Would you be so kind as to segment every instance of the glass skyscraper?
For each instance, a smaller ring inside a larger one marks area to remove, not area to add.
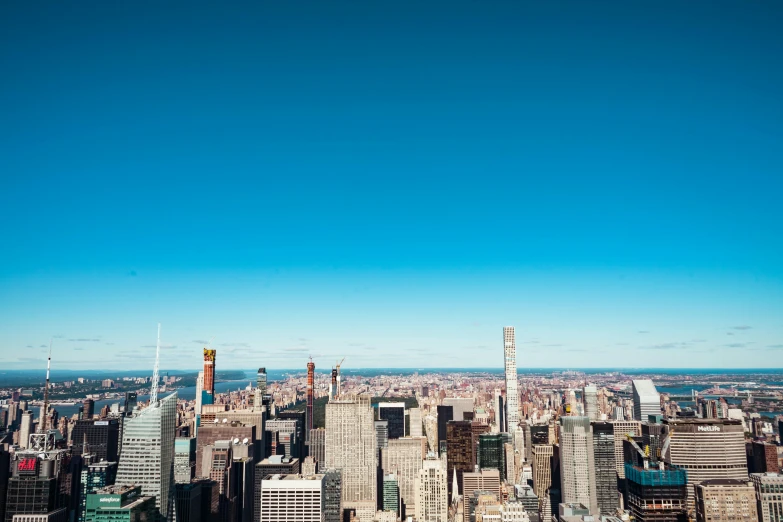
[[[161,520],[174,520],[174,447],[177,412],[177,396],[176,392],[137,412],[131,417],[126,418],[123,429],[121,454],[117,474],[116,485],[121,486],[140,485],[143,496],[154,496]]]

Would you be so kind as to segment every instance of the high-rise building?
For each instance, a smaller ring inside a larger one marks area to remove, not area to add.
[[[342,470],[342,493],[343,505],[347,502],[376,501],[376,449],[377,441],[374,426],[374,417],[370,397],[365,395],[359,396],[342,396],[327,403],[325,412],[326,424],[325,458],[327,467]]]
[[[613,421],[612,424],[614,431],[615,459],[617,475],[621,480],[625,478],[623,442],[627,439],[629,435],[636,437],[641,436],[641,422],[637,421]]]
[[[469,397],[446,397],[441,401],[443,406],[452,406],[453,420],[473,420],[472,417],[474,410],[474,399]]]
[[[99,461],[101,462],[91,463],[82,467],[80,481],[79,508],[76,519],[80,522],[86,522],[86,500],[88,495],[108,486],[114,485],[116,479],[117,467],[117,463],[113,462]]]
[[[298,419],[284,419],[278,418],[271,420],[266,423],[266,428],[268,439],[270,443],[268,454],[277,455],[283,454],[287,458],[300,458],[302,455],[302,442],[299,437],[300,429]]]
[[[423,466],[419,473],[416,483],[416,502],[415,515],[417,522],[448,522],[448,480],[446,471],[439,459],[428,459],[423,462]]]
[[[593,447],[595,474],[595,486],[598,510],[600,514],[609,516],[615,514],[619,506],[614,438],[614,428],[611,423],[603,422],[592,422],[593,438]]]
[[[489,493],[500,499],[500,486],[501,482],[499,470],[493,469],[487,469],[479,472],[467,472],[463,474],[462,479],[463,511],[463,522],[470,522],[471,518],[470,502],[476,492]]]
[[[19,446],[22,448],[28,448],[30,435],[35,432],[33,424],[34,415],[31,410],[24,410],[21,416],[21,420],[19,434]]]
[[[673,466],[686,470],[689,487],[688,492],[689,510],[694,509],[694,486],[707,480],[724,479],[747,480],[748,475],[744,439],[744,431],[741,421],[736,420],[706,419],[695,419],[664,419],[664,424],[668,426],[669,436],[669,444],[664,460]]]
[[[90,420],[94,417],[94,403],[93,399],[85,399],[83,402],[83,419]]]
[[[592,421],[597,421],[601,419],[598,401],[597,390],[596,385],[590,384],[583,388],[584,408],[585,415]]]
[[[539,511],[541,514],[541,520],[550,520],[552,515],[551,508],[548,501],[549,490],[552,486],[552,461],[554,453],[554,449],[553,445],[547,444],[536,444],[532,446],[532,458],[533,488],[539,502]]]
[[[490,469],[494,469],[498,470],[502,481],[505,481],[507,477],[506,472],[506,458],[505,445],[510,442],[511,438],[507,433],[485,433],[478,436],[479,450],[479,454],[478,463],[481,470]]]
[[[783,475],[776,473],[755,473],[750,475],[750,479],[754,486],[756,494],[759,522],[778,522],[783,521]]]
[[[195,477],[209,477],[210,462],[205,460],[204,448],[220,440],[231,440],[238,439],[241,441],[248,440],[248,444],[256,439],[256,426],[252,425],[248,425],[238,421],[229,422],[227,418],[225,422],[217,421],[219,422],[204,423],[199,429],[196,441],[195,472]],[[259,450],[253,446],[253,456]]]
[[[313,410],[314,412],[314,374],[315,364],[312,362],[312,356],[307,364],[307,377],[306,400],[306,419],[304,428],[306,437],[309,437],[310,430],[315,428],[314,423]],[[296,455],[299,457],[303,457],[303,455]]]
[[[626,482],[625,506],[637,522],[685,522],[687,518],[687,475],[684,470],[673,468],[661,462],[655,465],[650,465],[646,468],[629,462],[624,463]]]
[[[208,522],[209,512],[204,513],[202,518],[202,507],[203,499],[202,500],[203,485],[199,480],[187,483],[179,483],[175,484],[175,496],[176,516],[178,522],[201,522],[203,517],[205,522]]]
[[[318,471],[321,471],[325,465],[325,428],[318,428],[311,430],[308,446],[308,455],[314,458],[316,462]]]
[[[202,396],[201,401],[201,405],[214,404],[215,390],[215,374],[216,350],[212,349],[204,348],[203,352],[204,360],[203,375],[204,373]]]
[[[409,411],[409,437],[419,437],[423,436],[421,409],[419,408],[410,408]]]
[[[513,433],[519,423],[519,403],[517,369],[516,365],[515,332],[514,327],[503,327],[504,343],[504,366],[505,370],[507,425],[508,432]]]
[[[563,503],[580,503],[590,508],[591,513],[596,513],[598,509],[596,489],[593,437],[592,427],[588,417],[560,417],[560,433],[559,438],[560,444],[561,494]]]
[[[254,459],[256,463],[264,457],[264,450],[266,442],[264,433],[266,428],[267,411],[263,410],[259,411],[249,409],[241,410],[226,410],[214,412],[204,412],[201,417],[201,426],[226,425],[233,425],[254,426],[255,439],[253,439]],[[202,437],[201,429],[199,429],[198,440]],[[200,472],[197,464],[196,474],[198,476]]]
[[[437,433],[438,439],[437,441],[438,445],[437,450],[439,454],[446,452],[447,430],[447,426],[448,422],[454,420],[454,411],[453,406],[439,405],[437,407]]]
[[[4,522],[12,522],[15,515],[33,514],[44,515],[64,507],[59,490],[58,477],[62,463],[60,455],[43,457],[35,453],[17,452],[14,456],[11,465],[11,475],[8,481],[6,497]]]
[[[325,474],[319,474],[307,477],[300,475],[267,475],[260,480],[259,503],[259,517],[257,522],[341,522],[341,514],[334,509],[335,499],[326,496],[334,496],[333,485],[329,486],[328,481],[334,482],[335,478],[327,475],[337,475],[336,471],[330,471]]]
[[[120,419],[103,419],[101,420],[77,420],[72,429],[72,437],[73,443],[72,450],[75,455],[82,455],[85,451],[84,445],[87,444],[88,452],[94,456],[93,461],[97,461],[104,460],[112,462],[117,462],[119,456],[118,451],[119,445]]]
[[[306,436],[304,429],[306,421],[306,412],[294,410],[285,410],[277,413],[276,418],[271,420],[288,421],[296,421],[295,425],[296,431],[296,448],[291,450],[292,456],[301,458],[304,454],[306,444],[305,440]]]
[[[632,383],[634,420],[639,421],[647,421],[649,415],[661,415],[660,396],[651,379],[634,379]]]
[[[423,461],[426,456],[426,438],[422,437],[417,438],[407,437],[403,438],[390,440],[386,449],[382,453],[382,471],[387,474],[394,473],[399,487],[399,495],[406,508],[407,513],[415,513],[416,491],[416,480],[423,465]]]
[[[378,404],[378,416],[379,420],[384,420],[388,422],[388,437],[390,440],[400,438],[405,436],[405,402],[382,402]]]
[[[775,473],[779,472],[777,446],[764,441],[754,441],[750,443],[749,468],[749,473]]]
[[[746,480],[724,479],[714,479],[704,481],[695,486],[696,508],[696,522],[758,522],[758,515],[755,490],[751,482]]]
[[[196,446],[196,438],[184,437],[176,437],[174,448],[175,453],[174,460],[174,464],[175,482],[179,484],[189,484],[195,476]]]
[[[154,498],[150,496],[144,496],[140,486],[109,486],[87,496],[86,505],[86,514],[85,518],[91,522],[137,522],[154,520],[156,511]]]
[[[255,475],[258,476],[274,475],[279,474],[299,474],[301,469],[300,462],[298,459],[285,459],[281,456],[271,456],[268,458],[263,460],[256,465]]]
[[[175,392],[126,418],[123,425],[122,446],[117,474],[116,486],[141,486],[142,495],[155,497],[156,506],[162,520],[173,520],[174,486],[174,444],[177,413],[177,396]]]
[[[5,522],[6,498],[11,466],[10,453],[0,446],[0,522]]]
[[[396,474],[395,473],[383,474],[382,486],[381,507],[382,511],[390,511],[399,512],[400,494],[399,486]]]
[[[463,473],[474,471],[475,461],[473,460],[474,450],[473,435],[470,421],[450,421],[447,425],[447,442],[446,446],[447,464],[447,473],[449,477],[453,477],[456,471],[457,483],[460,489],[462,486],[462,479]],[[452,495],[453,484],[449,481],[449,494]],[[463,494],[461,490],[458,494]]]

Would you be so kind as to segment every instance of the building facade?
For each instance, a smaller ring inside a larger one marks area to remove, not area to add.
[[[695,486],[696,506],[696,522],[756,522],[758,518],[755,490],[751,482],[745,480],[723,479],[711,479],[703,482]]]
[[[755,473],[750,475],[750,479],[754,486],[757,503],[757,509],[759,517],[759,522],[783,522],[783,475],[776,473]]]
[[[518,382],[516,360],[515,337],[515,331],[513,326],[503,327],[504,347],[504,369],[506,389],[506,425],[508,433],[513,433],[519,423],[519,405]]]
[[[592,427],[588,417],[560,417],[560,457],[561,479],[561,494],[563,503],[580,503],[588,506],[594,514],[598,511],[596,487],[593,437]]]
[[[661,415],[660,396],[651,379],[637,379],[632,381],[633,404],[634,420],[647,422],[649,415]]]
[[[440,459],[426,459],[423,464],[416,482],[416,503],[415,514],[417,522],[448,522],[448,477]]]

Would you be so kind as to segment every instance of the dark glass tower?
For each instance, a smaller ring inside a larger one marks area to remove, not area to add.
[[[600,514],[605,515],[613,515],[619,507],[619,497],[617,485],[617,478],[614,436],[614,428],[612,424],[605,422],[594,422],[593,427],[593,445],[597,501]]]
[[[511,436],[505,433],[492,433],[488,434],[483,434],[479,435],[479,463],[480,469],[497,469],[500,473],[501,482],[506,480],[506,464],[504,444],[511,442]]]
[[[118,449],[120,428],[118,419],[108,419],[104,420],[77,420],[72,432],[73,450],[73,455],[81,455],[84,453],[89,453],[93,455],[93,462],[104,460],[110,462],[117,462],[118,458]],[[88,448],[86,452],[84,446],[86,440]]]
[[[382,403],[378,406],[378,414],[379,420],[386,420],[388,423],[388,439],[397,439],[405,436],[405,413],[404,402],[400,405],[388,406]]]
[[[447,457],[448,490],[450,497],[452,493],[454,472],[456,471],[458,488],[462,489],[462,477],[464,472],[473,472],[475,464],[473,460],[473,437],[471,423],[470,421],[449,421],[447,425],[446,445]],[[462,494],[461,489],[458,493]]]
[[[438,405],[437,410],[438,452],[443,453],[445,450],[445,444],[447,440],[447,426],[448,422],[453,420],[454,413],[453,412],[453,406],[448,406]]]

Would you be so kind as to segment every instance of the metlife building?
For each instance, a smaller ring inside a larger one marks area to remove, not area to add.
[[[141,495],[141,486],[109,486],[87,496],[86,509],[86,519],[95,522],[148,522],[156,519],[155,497]]]
[[[667,419],[662,422],[668,426],[669,444],[663,459],[671,465],[687,471],[688,493],[688,509],[694,510],[694,485],[706,480],[721,479],[732,479],[747,480],[748,475],[743,427],[741,421],[724,419]]]

